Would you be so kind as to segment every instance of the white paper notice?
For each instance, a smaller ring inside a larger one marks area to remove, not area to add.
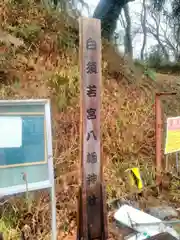
[[[17,147],[17,148],[22,146],[22,118],[20,117],[15,117],[8,116],[4,117],[0,117],[0,148],[10,148]]]

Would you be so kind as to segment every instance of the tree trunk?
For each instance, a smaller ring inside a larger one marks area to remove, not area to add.
[[[167,51],[165,46],[164,45],[161,41],[159,37],[159,33],[155,33],[151,32],[151,33],[154,37],[158,43],[163,53],[166,60],[168,61],[169,60],[169,56],[168,51]]]
[[[146,7],[145,0],[143,0],[142,8],[141,19],[141,24],[143,32],[143,42],[141,50],[141,60],[144,60],[144,53],[146,45],[147,40],[147,36],[146,21]]]
[[[102,37],[110,41],[116,28],[116,24],[119,17],[119,15],[122,9],[122,8],[129,2],[134,0],[100,0],[100,1],[96,8],[94,12],[93,17],[101,20]]]
[[[125,54],[126,54],[132,58],[133,56],[132,40],[131,35],[131,21],[129,11],[129,6],[130,5],[126,4],[123,9],[124,9],[124,12],[126,21],[125,36]]]
[[[163,53],[166,60],[169,61],[169,55],[167,50],[166,49],[166,48],[161,42],[159,38],[157,38],[158,43],[161,48]]]

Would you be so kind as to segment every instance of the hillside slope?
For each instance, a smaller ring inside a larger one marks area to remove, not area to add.
[[[0,52],[0,99],[50,98],[52,106],[53,139],[54,161],[56,179],[58,239],[63,239],[66,235],[74,233],[76,225],[76,197],[79,180],[78,166],[79,162],[79,79],[78,56],[78,36],[77,21],[60,13],[48,12],[35,2],[30,0],[19,3],[11,1],[0,1],[0,18],[2,25],[0,31]],[[154,172],[148,171],[153,169],[153,163],[155,159],[154,108],[154,95],[156,91],[173,89],[174,85],[155,82],[142,76],[130,61],[126,61],[109,45],[103,44],[103,87],[102,91],[103,99],[101,115],[102,147],[105,170],[105,179],[107,183],[107,196],[109,200],[126,196],[129,191],[126,186],[123,176],[124,170],[131,166],[139,166],[146,175],[147,184],[151,184],[154,178]],[[28,239],[49,239],[49,198],[47,193],[42,192],[35,195],[36,204],[31,205],[31,209],[28,213],[21,198],[12,199],[1,207],[0,231],[5,231],[7,235],[14,234],[21,230],[25,232]],[[15,234],[11,239],[16,240]]]

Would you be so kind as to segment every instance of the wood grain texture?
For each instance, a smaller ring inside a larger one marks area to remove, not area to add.
[[[80,71],[81,77],[80,86],[81,98],[80,96],[81,116],[81,130],[80,134],[81,138],[81,157],[82,179],[82,220],[84,225],[83,230],[85,236],[87,231],[89,234],[88,239],[94,239],[92,238],[102,239],[102,226],[103,222],[102,211],[102,204],[101,183],[102,179],[101,172],[102,165],[100,157],[101,153],[100,148],[100,109],[101,101],[100,97],[101,93],[101,24],[99,19],[80,18],[79,22],[80,30],[79,28],[80,36]]]

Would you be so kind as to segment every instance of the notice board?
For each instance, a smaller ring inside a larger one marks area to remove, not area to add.
[[[165,147],[165,154],[167,154],[180,151],[180,117],[169,117],[171,118],[167,118],[166,138]]]
[[[49,100],[43,99],[41,100],[14,100],[0,101],[0,195],[6,195],[15,194],[26,191],[26,185],[23,177],[25,173],[27,177],[28,190],[33,191],[46,188],[51,188],[54,181],[52,151],[51,117],[50,112],[50,104]]]

